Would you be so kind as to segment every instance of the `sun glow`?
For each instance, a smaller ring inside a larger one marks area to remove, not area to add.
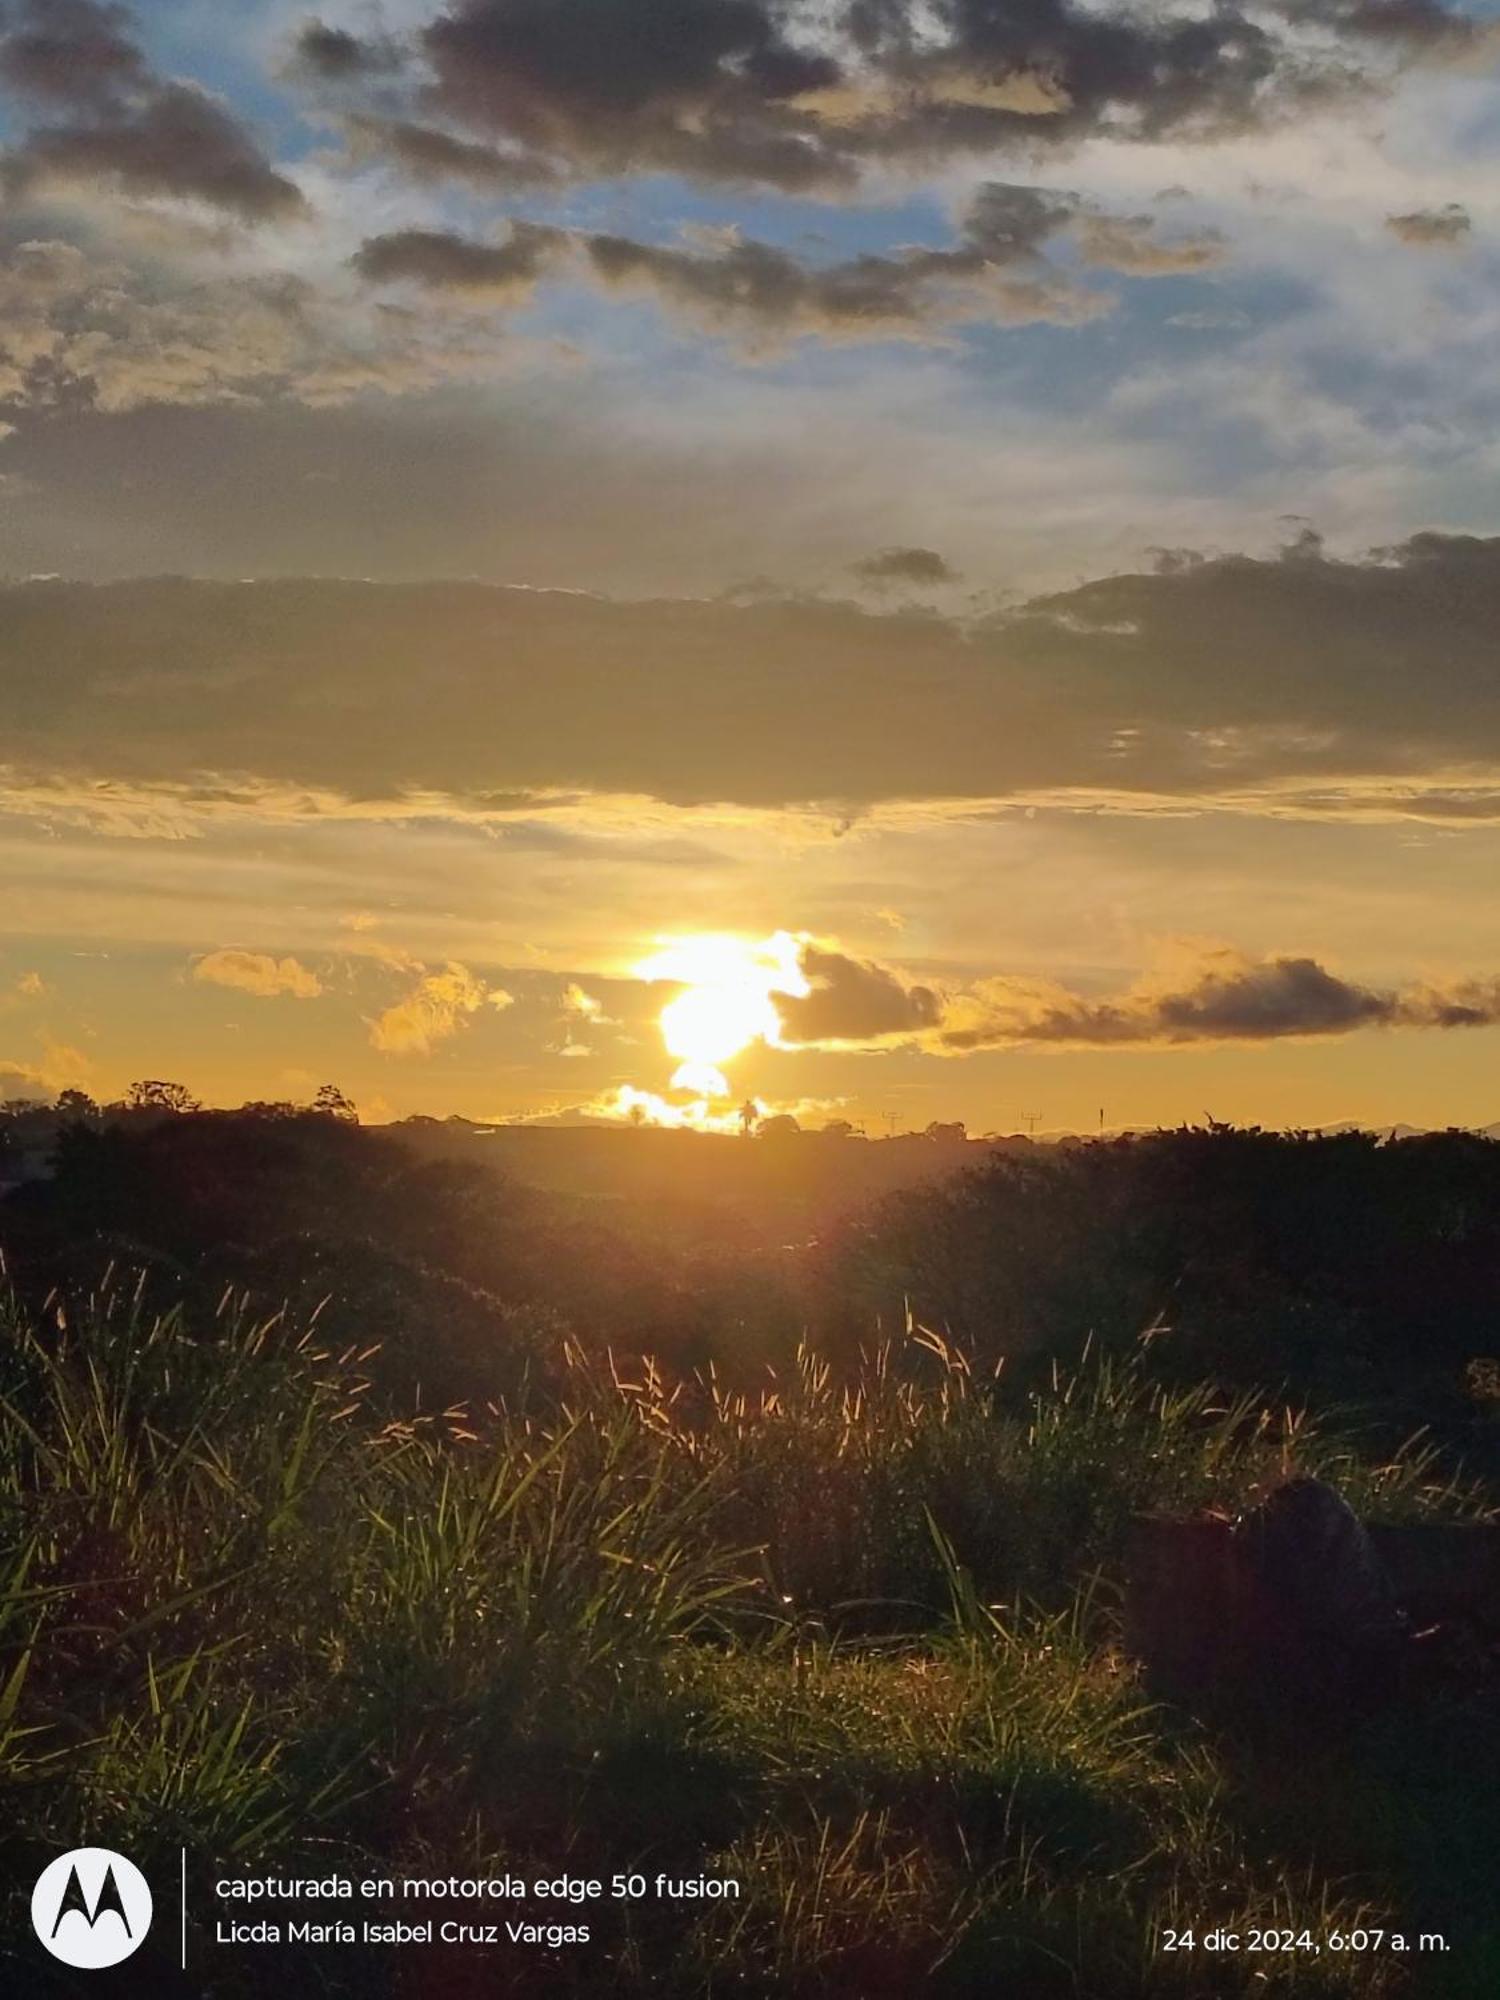
[[[731,1108],[718,1108],[705,1097],[699,1096],[685,1102],[671,1100],[656,1092],[625,1084],[584,1108],[592,1115],[630,1124],[638,1124],[666,1129],[728,1134],[741,1132],[742,1122],[739,1113]],[[765,1108],[757,1100],[757,1114]]]
[[[703,935],[664,941],[661,950],[634,968],[641,979],[679,983],[684,989],[663,1007],[659,1022],[666,1049],[678,1062],[671,1086],[708,1099],[729,1097],[732,1089],[721,1067],[758,1040],[779,1047],[782,1026],[774,1004],[774,994],[804,997],[810,989],[799,965],[799,940],[787,932],[778,932],[763,941],[753,942],[729,935]]]

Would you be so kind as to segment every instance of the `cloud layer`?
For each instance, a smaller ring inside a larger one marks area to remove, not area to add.
[[[484,242],[449,230],[406,228],[368,238],[352,260],[359,274],[374,284],[404,283],[462,300],[511,305],[526,301],[550,272],[582,276],[606,290],[648,294],[701,327],[767,340],[809,335],[829,339],[922,338],[963,321],[1081,323],[1107,310],[1112,301],[1044,254],[1050,245],[1067,239],[1083,263],[1144,277],[1198,271],[1219,262],[1224,246],[1212,231],[1161,238],[1154,216],[1107,214],[1075,193],[990,181],[977,190],[955,243],[819,262],[743,235],[736,229],[700,230],[694,245],[654,244],[618,234],[512,222],[504,239]]]
[[[1257,130],[1308,107],[1370,86],[1415,56],[1460,54],[1480,31],[1442,4],[1383,6],[1368,0],[1277,0],[1251,15],[1237,8],[1097,8],[1050,0],[1022,8],[1001,0],[845,0],[831,7],[797,0],[452,0],[418,25],[405,44],[405,158],[413,128],[483,144],[573,179],[667,172],[710,183],[767,186],[802,194],[848,191],[874,163],[932,166],[957,158],[1026,153],[1094,137],[1192,139]],[[301,34],[301,63],[338,97],[375,72],[390,95],[391,44],[367,43],[315,20]]]
[[[1376,989],[1338,976],[1310,956],[1274,956],[1258,960],[1224,946],[1204,952],[1196,965],[1177,966],[1174,977],[1145,979],[1118,998],[1091,1000],[1051,985],[1002,979],[983,982],[948,1006],[936,1046],[960,1054],[984,1048],[1034,1046],[1103,1048],[1263,1042],[1347,1034],[1367,1027],[1467,1028],[1500,1024],[1500,979],[1466,981],[1447,987],[1420,985],[1396,991]]]
[[[939,1055],[965,1055],[988,1049],[1037,1047],[1102,1049],[1244,1044],[1345,1035],[1366,1028],[1473,1028],[1500,1024],[1500,977],[1385,990],[1347,979],[1306,954],[1253,957],[1228,946],[1178,946],[1158,969],[1118,995],[1094,999],[1053,983],[1000,975],[947,991],[907,982],[894,969],[806,943],[799,959],[813,991],[803,1000],[777,995],[775,1005],[787,1046],[914,1047]]]
[[[1159,572],[1105,578],[968,626],[924,612],[876,616],[841,603],[617,602],[588,596],[460,585],[382,586],[343,583],[19,585],[0,593],[0,676],[8,690],[4,785],[12,804],[109,803],[97,787],[164,788],[197,810],[314,812],[358,799],[362,812],[508,814],[537,794],[641,794],[684,806],[727,801],[762,809],[817,802],[853,813],[884,801],[1094,804],[1132,812],[1216,805],[1246,812],[1427,818],[1452,824],[1500,820],[1500,688],[1493,669],[1500,618],[1500,540],[1427,534],[1359,561],[1334,560],[1306,539],[1274,559],[1172,557]]]

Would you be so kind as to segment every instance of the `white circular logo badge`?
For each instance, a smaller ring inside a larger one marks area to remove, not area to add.
[[[55,1859],[43,1870],[32,1893],[31,1916],[38,1938],[50,1954],[68,1965],[80,1969],[101,1969],[120,1963],[137,1949],[149,1930],[153,1908],[151,1890],[139,1869],[126,1857],[104,1848],[80,1848]]]

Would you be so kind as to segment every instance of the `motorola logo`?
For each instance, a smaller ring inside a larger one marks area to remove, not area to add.
[[[43,1870],[32,1893],[31,1916],[38,1938],[50,1954],[70,1966],[81,1969],[102,1969],[119,1963],[136,1951],[150,1927],[153,1905],[150,1888],[140,1870],[126,1857],[104,1848],[80,1848],[58,1857]]]

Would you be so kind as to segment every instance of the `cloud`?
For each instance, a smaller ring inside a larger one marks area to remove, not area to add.
[[[1079,232],[1079,250],[1086,262],[1132,276],[1143,277],[1189,273],[1213,267],[1224,260],[1225,248],[1221,233],[1207,229],[1190,236],[1164,241],[1156,236],[1156,219],[1149,215],[1112,216],[1095,214],[1086,216]]]
[[[130,16],[124,6],[94,4],[94,0],[25,0],[0,36],[0,83],[24,98],[66,108],[108,110],[126,93],[150,87],[150,74],[141,52],[127,32]]]
[[[27,1065],[0,1059],[0,1103],[11,1101],[43,1102],[50,1099],[55,1093],[53,1087],[48,1085]]]
[[[499,988],[491,988],[462,964],[450,961],[441,971],[423,971],[412,989],[370,1023],[370,1045],[383,1052],[397,1054],[429,1054],[436,1044],[452,1036],[486,1004],[501,1010],[513,1004],[513,996]]]
[[[1494,635],[1500,627],[1500,540],[1430,533],[1349,561],[1302,541],[1275,557],[1221,556],[1087,582],[976,622],[822,602],[636,601],[468,584],[380,585],[336,581],[33,583],[0,588],[0,680],[8,694],[0,784],[16,810],[108,812],[112,801],[148,800],[154,786],[171,812],[516,815],[530,799],[605,794],[754,809],[820,804],[852,820],[881,801],[931,801],[972,812],[1041,804],[1126,811],[1197,810],[1434,820],[1454,826],[1500,822],[1500,707],[1495,694]],[[164,688],[163,661],[182,663]]]
[[[891,969],[812,942],[804,942],[798,952],[798,966],[811,991],[802,997],[775,992],[771,1001],[781,1024],[784,1042],[790,1045],[870,1043],[920,1033],[938,1023],[942,1007],[938,996],[930,987],[904,984]]]
[[[1466,240],[1472,232],[1472,220],[1466,209],[1458,203],[1449,203],[1440,208],[1433,208],[1386,216],[1385,227],[1402,242],[1417,247],[1452,247]]]
[[[41,1037],[41,1053],[38,1057],[16,1060],[0,1059],[0,1099],[11,1097],[50,1098],[62,1089],[91,1087],[94,1080],[94,1066],[85,1053],[44,1033]]]
[[[1500,978],[1468,980],[1443,987],[1418,987],[1401,996],[1398,1017],[1403,1024],[1447,1029],[1496,1025],[1500,1020]]]
[[[382,156],[400,167],[415,183],[428,184],[451,180],[464,181],[480,189],[503,190],[551,186],[561,178],[555,165],[537,154],[466,139],[416,120],[355,112],[342,119],[353,157],[359,161]]]
[[[934,168],[951,159],[1025,153],[1085,140],[1191,140],[1268,128],[1310,105],[1379,87],[1406,61],[1456,58],[1480,41],[1482,27],[1430,0],[1275,0],[1252,17],[1235,8],[1108,9],[1055,0],[1021,8],[995,0],[967,0],[937,9],[920,0],[860,0],[834,9],[801,0],[450,0],[411,35],[407,95],[430,119],[461,133],[523,149],[575,179],[668,172],[705,182],[770,186],[797,193],[842,193],[879,162]],[[336,83],[364,59],[345,39],[325,46]]]
[[[1446,9],[1434,0],[1284,0],[1283,10],[1290,21],[1356,37],[1364,37],[1410,48],[1463,51],[1483,44],[1483,37],[1470,17]]]
[[[148,101],[126,114],[93,124],[49,127],[34,132],[4,159],[4,176],[13,196],[56,185],[112,183],[128,194],[198,200],[254,223],[298,213],[305,204],[295,184],[274,171],[252,139],[232,116],[195,88],[176,84],[159,86]]]
[[[618,1025],[605,1013],[603,1003],[575,982],[569,982],[565,988],[562,1002],[564,1016],[570,1019],[597,1025]]]
[[[591,1045],[579,1039],[580,1032],[589,1029],[620,1024],[606,1013],[603,1003],[575,982],[570,981],[564,988],[562,1000],[563,1037],[557,1042],[549,1045],[549,1052],[564,1058],[579,1059],[592,1056],[595,1052]]]
[[[1451,987],[1416,986],[1397,991],[1374,988],[1340,977],[1308,955],[1252,958],[1229,947],[1213,947],[1194,962],[1144,980],[1119,997],[1095,1001],[1046,983],[1000,978],[984,981],[947,1002],[940,1031],[927,1046],[962,1054],[986,1048],[1034,1046],[1115,1048],[1125,1046],[1248,1043],[1344,1035],[1368,1027],[1458,1028],[1500,1024],[1500,980],[1463,982]]]
[[[1249,315],[1240,308],[1226,307],[1211,307],[1191,310],[1169,316],[1166,325],[1192,331],[1244,331],[1252,325]]]
[[[263,998],[287,996],[303,999],[318,997],[324,989],[317,975],[290,956],[278,960],[268,955],[233,949],[220,949],[195,960],[192,976],[195,980],[231,988]]]
[[[246,223],[280,220],[303,212],[305,201],[295,182],[277,172],[248,130],[216,100],[197,87],[157,76],[127,31],[131,18],[127,9],[90,0],[26,0],[0,35],[0,80],[45,114],[0,160],[4,183],[13,199],[50,188],[102,184],[132,195],[202,202]]]
[[[388,37],[362,37],[342,27],[311,19],[304,24],[294,40],[294,65],[320,80],[338,82],[386,75],[401,64],[400,48]]]
[[[867,581],[879,585],[894,584],[945,585],[959,581],[959,575],[937,551],[919,547],[889,547],[851,565],[852,572]]]
[[[607,285],[645,287],[710,327],[754,321],[767,330],[841,337],[915,333],[959,321],[1082,323],[1108,309],[1110,299],[1089,291],[1042,255],[1049,241],[1095,219],[1091,206],[1071,193],[991,181],[975,192],[956,241],[947,247],[912,246],[886,255],[870,253],[825,265],[806,262],[781,249],[729,233],[717,248],[706,251],[655,246],[598,233],[581,241],[596,274]]]
[[[1212,233],[1160,244],[1149,216],[1108,216],[1077,194],[995,182],[977,190],[955,242],[819,262],[729,229],[702,232],[689,246],[650,243],[622,235],[512,222],[505,239],[489,243],[446,230],[406,229],[368,238],[353,259],[356,271],[373,283],[408,282],[433,291],[486,300],[524,301],[547,273],[558,269],[588,277],[607,290],[645,292],[708,331],[728,331],[763,342],[808,335],[831,339],[931,338],[942,327],[965,321],[1077,324],[1096,317],[1113,303],[1043,255],[1048,242],[1072,234],[1083,260],[1145,277],[1202,268],[1222,257],[1222,244]]]
[[[17,409],[88,409],[114,414],[152,406],[187,407],[285,400],[326,407],[348,402],[365,393],[400,394],[479,373],[491,378],[502,363],[492,339],[477,344],[440,315],[382,315],[360,325],[301,278],[290,276],[185,277],[176,283],[159,270],[117,259],[102,249],[52,237],[0,245],[0,315],[6,330],[0,353],[0,402]]]
[[[661,170],[800,188],[849,180],[849,167],[828,156],[818,140],[817,121],[795,111],[797,97],[839,84],[842,70],[835,58],[785,39],[758,0],[673,0],[647,8],[640,0],[614,0],[602,7],[561,0],[542,7],[523,0],[462,0],[430,22],[419,40],[434,77],[426,93],[428,103],[461,125],[503,135],[565,162],[572,172]]]
[[[1240,1044],[1341,1036],[1368,1028],[1453,1029],[1500,1025],[1500,977],[1386,989],[1345,978],[1309,955],[1282,954],[1254,957],[1228,945],[1182,940],[1161,949],[1155,967],[1120,994],[1096,998],[1054,982],[1003,974],[969,980],[961,986],[918,984],[887,964],[851,955],[828,942],[798,940],[796,965],[808,990],[801,996],[776,989],[769,997],[781,1030],[769,1038],[777,1048],[881,1052],[899,1049],[950,1057],[1006,1048],[1116,1048]]]
[[[492,300],[511,300],[528,298],[541,274],[569,242],[563,231],[525,223],[512,223],[507,240],[497,244],[479,243],[450,231],[413,228],[380,235],[366,240],[352,260],[357,273],[373,284],[407,282],[438,291],[456,292]]]

